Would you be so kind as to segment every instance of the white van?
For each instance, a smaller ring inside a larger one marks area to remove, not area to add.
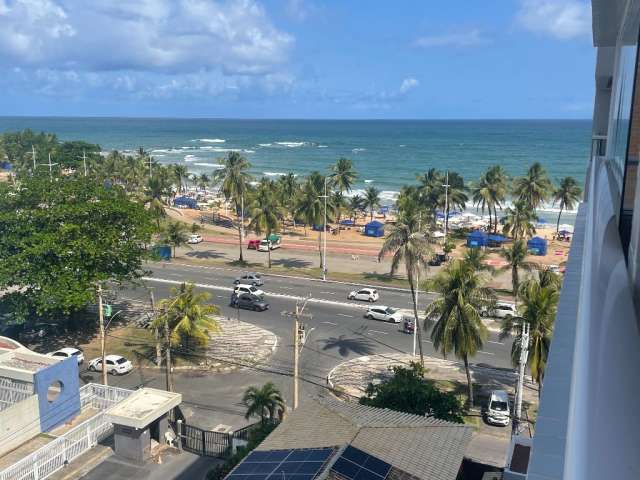
[[[487,423],[502,426],[508,426],[510,419],[510,408],[508,395],[506,391],[502,390],[495,390],[491,392],[486,415]]]

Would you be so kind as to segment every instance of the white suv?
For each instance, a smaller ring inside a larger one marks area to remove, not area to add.
[[[491,316],[491,317],[503,319],[504,318],[517,317],[517,312],[515,304],[508,302],[497,301],[494,308],[490,310],[484,309],[480,312],[481,316],[486,317]]]
[[[505,390],[493,390],[491,393],[487,410],[486,417],[487,423],[503,426],[507,426],[510,421],[510,409],[508,395]]]
[[[375,307],[369,307],[367,311],[364,316],[365,318],[373,320],[379,320],[389,322],[398,323],[402,322],[403,318],[402,313],[398,310],[390,307],[382,306],[377,306]]]
[[[252,294],[261,298],[264,296],[265,292],[252,285],[246,284],[239,284],[235,286],[233,293],[234,292],[237,296],[243,293],[247,293]]]
[[[133,368],[131,362],[125,358],[119,355],[107,355],[105,359],[107,373],[114,375],[129,373]],[[89,362],[88,369],[91,371],[102,371],[102,358],[98,357]]]
[[[372,303],[377,301],[379,299],[379,295],[376,289],[370,288],[362,288],[362,289],[355,291],[350,292],[347,297],[350,300],[358,300],[367,301]]]

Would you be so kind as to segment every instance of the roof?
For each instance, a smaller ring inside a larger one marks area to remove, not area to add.
[[[528,243],[533,244],[546,244],[547,242],[547,240],[543,238],[539,237],[532,237],[528,242]]]
[[[384,224],[376,220],[373,220],[365,225],[365,227],[384,227]]]
[[[133,393],[128,397],[112,407],[105,412],[109,421],[115,424],[127,426],[140,429],[144,428],[181,403],[182,398],[182,394],[150,388],[141,388]]]
[[[468,234],[468,237],[476,238],[478,237],[487,238],[488,236],[488,234],[487,233],[482,231],[476,230],[477,231],[472,231],[472,232]]]
[[[365,406],[355,403],[342,401],[331,398],[323,398],[308,401],[299,408],[289,414],[285,420],[256,450],[269,450],[291,448],[312,448],[341,446],[350,444],[392,465],[396,468],[416,477],[432,480],[454,480],[457,474],[472,433],[470,427],[441,420],[384,409]]]

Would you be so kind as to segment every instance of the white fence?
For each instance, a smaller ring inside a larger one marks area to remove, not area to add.
[[[33,384],[28,382],[21,381],[3,377],[0,377],[0,411],[33,395]]]
[[[88,450],[95,446],[102,440],[113,433],[113,425],[106,420],[104,410],[128,397],[133,391],[124,389],[93,384],[88,384],[80,389],[81,407],[91,406],[102,410],[96,415],[78,425],[64,434],[8,468],[0,472],[0,480],[41,480],[45,479]]]

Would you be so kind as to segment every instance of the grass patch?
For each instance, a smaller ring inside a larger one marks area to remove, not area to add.
[[[482,420],[480,416],[475,415],[473,416],[465,416],[464,419],[464,424],[467,425],[471,426],[474,430],[475,431],[479,431],[481,427],[482,424]]]

